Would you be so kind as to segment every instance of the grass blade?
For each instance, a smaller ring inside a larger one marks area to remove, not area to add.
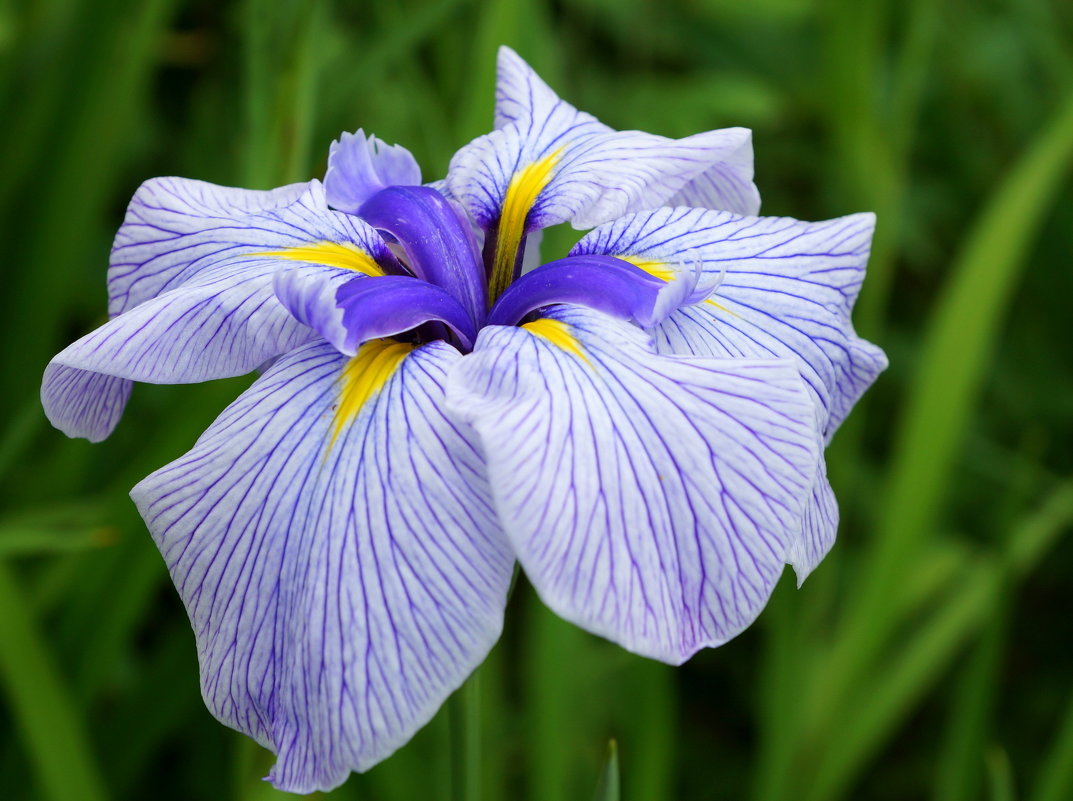
[[[880,523],[857,589],[855,605],[834,650],[820,690],[814,695],[811,713],[815,729],[825,729],[839,689],[854,684],[882,647],[890,629],[894,599],[919,546],[936,528],[936,521],[953,473],[951,468],[983,381],[988,358],[1031,243],[1073,157],[1073,97],[1071,93],[1063,106],[999,187],[981,214],[955,264],[953,274],[930,323],[923,344],[919,368],[895,439],[895,454],[883,505],[875,519]]]
[[[106,794],[97,766],[76,710],[34,622],[27,613],[28,606],[21,590],[6,564],[0,560],[0,676],[9,705],[37,774],[44,797],[52,801],[104,801]]]
[[[608,745],[608,756],[593,801],[620,801],[620,780],[617,742],[612,739]]]
[[[897,647],[897,653],[884,660],[883,680],[862,685],[850,697],[837,721],[837,747],[829,747],[820,754],[814,784],[807,798],[811,801],[830,801],[843,795],[864,765],[940,676],[972,631],[980,625],[1009,582],[1022,577],[1035,566],[1073,520],[1073,482],[1059,485],[1038,509],[1013,530],[1001,559],[981,560],[940,609],[921,625],[911,639]]]
[[[1033,792],[1030,796],[1030,801],[1063,801],[1073,796],[1073,696],[1072,694],[1061,724],[1045,760]]]

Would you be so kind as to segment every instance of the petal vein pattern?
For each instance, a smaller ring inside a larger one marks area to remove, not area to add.
[[[302,260],[330,265],[343,254],[330,249],[360,251],[377,260],[391,256],[375,231],[354,217],[329,210],[321,183],[314,181],[263,192],[222,187],[200,181],[172,177],[147,180],[134,195],[113,245],[108,278],[110,316],[115,316],[159,294],[196,278],[200,272],[222,263],[259,252],[311,247],[322,252],[321,257]],[[299,258],[293,253],[285,258]]]
[[[668,208],[627,216],[591,232],[572,249],[572,255],[614,255],[636,264],[642,259],[651,273],[656,264],[700,263],[702,271],[701,281],[720,281],[710,302],[677,310],[655,330],[659,351],[700,356],[795,359],[818,404],[819,422],[828,438],[887,364],[882,351],[855,335],[850,315],[864,276],[874,224],[873,214],[859,214],[813,224],[785,218],[754,218],[698,209]]]
[[[818,223],[802,222],[786,218],[753,218],[696,209],[677,208],[633,215],[597,229],[581,240],[572,252],[583,254],[612,254],[645,264],[654,275],[660,264],[673,264],[682,260],[698,260],[707,279],[721,279],[717,292],[708,302],[676,311],[653,331],[659,352],[710,357],[793,358],[815,400],[818,425],[829,441],[842,420],[887,364],[883,351],[855,335],[850,315],[863,279],[874,223],[874,215],[860,214]],[[822,459],[817,467],[812,492],[789,558],[802,582],[833,545],[837,534],[838,510]]]
[[[720,360],[659,356],[639,330],[598,313],[574,307],[560,307],[548,316],[566,326],[586,358],[534,331],[501,327],[484,328],[474,351],[451,376],[448,407],[473,425],[481,438],[503,526],[526,573],[546,603],[560,615],[639,654],[680,664],[701,647],[719,645],[745,628],[762,609],[784,565],[816,469],[820,445],[814,426],[814,408],[792,363],[785,361]]]
[[[350,771],[367,769],[403,744],[482,660],[499,635],[513,561],[495,521],[480,457],[468,433],[443,415],[443,388],[446,373],[462,358],[454,349],[434,342],[407,355],[376,392],[334,433],[346,359],[324,343],[313,343],[281,358],[204,433],[191,452],[137,484],[131,493],[163,555],[189,613],[197,639],[205,701],[218,719],[248,734],[279,754],[270,777],[279,788],[302,793],[337,787]]]
[[[760,205],[759,194],[753,180],[753,157],[751,135],[746,129],[732,128],[706,132],[695,139],[708,145],[707,166],[692,177],[671,197],[665,197],[658,203],[648,203],[648,207],[664,204],[719,209],[741,214],[757,215]],[[572,112],[577,123],[584,124],[584,133],[612,133],[613,129],[587,114],[578,111],[561,100],[528,64],[508,47],[501,47],[498,55],[495,128],[499,129],[531,119],[540,120],[549,119],[556,113]]]
[[[163,178],[146,182],[136,194],[117,238],[109,275],[112,320],[66,348],[46,367],[41,396],[49,420],[70,436],[83,436],[97,441],[107,436],[119,419],[131,388],[119,379],[159,383],[186,383],[244,374],[310,339],[314,334],[282,306],[273,294],[273,278],[278,271],[295,271],[318,284],[377,273],[377,265],[394,259],[376,231],[356,218],[327,209],[322,186],[317,181],[262,193],[228,189],[185,179]],[[99,391],[108,393],[103,407],[90,396]],[[94,378],[95,374],[118,377],[116,381]]]

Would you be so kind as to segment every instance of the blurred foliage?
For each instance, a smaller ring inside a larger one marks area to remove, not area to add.
[[[1068,644],[1073,566],[1073,342],[1068,305],[1073,295],[1073,6],[1062,0],[548,0],[404,0],[370,3],[287,0],[0,0],[0,219],[7,249],[0,352],[4,376],[0,441],[0,785],[4,799],[264,799],[285,797],[261,782],[271,756],[213,721],[200,702],[193,637],[157,554],[125,492],[137,479],[183,452],[248,378],[191,387],[139,386],[120,430],[100,446],[68,440],[48,427],[37,406],[37,383],[48,356],[104,318],[107,251],[129,195],[149,175],[174,174],[257,188],[321,175],[330,139],[359,126],[410,148],[435,179],[457,147],[490,125],[496,46],[514,45],[563,96],[613,125],[676,136],[729,125],[752,126],[765,213],[817,219],[871,208],[880,215],[874,253],[857,316],[859,331],[886,347],[893,365],[833,442],[828,466],[844,511],[839,545],[799,591],[789,573],[755,627],[677,670],[631,656],[554,618],[524,586],[514,594],[504,640],[457,699],[396,756],[329,795],[339,799],[575,799],[624,797],[628,801],[1024,798],[1053,801],[1073,797],[1073,655]],[[546,253],[564,252],[576,233],[555,229],[546,237]]]

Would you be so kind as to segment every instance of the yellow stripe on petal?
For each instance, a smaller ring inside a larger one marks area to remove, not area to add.
[[[558,320],[542,318],[522,325],[521,328],[547,341],[565,351],[573,354],[587,363],[591,364],[585,353],[581,344],[573,334],[569,325]]]
[[[657,260],[648,260],[633,256],[617,255],[616,258],[632,264],[647,273],[663,281],[669,281],[675,276],[675,271],[665,262]],[[726,307],[711,299],[707,299],[702,302],[736,317],[740,316]]]
[[[354,420],[365,404],[379,393],[403,361],[415,349],[413,344],[401,343],[391,339],[376,339],[362,344],[355,355],[345,364],[340,377],[340,394],[335,410],[331,440],[332,446],[346,425]]]
[[[657,260],[648,260],[633,256],[622,255],[614,257],[629,263],[649,274],[663,281],[669,281],[675,276],[675,271],[665,262]]]
[[[313,263],[350,270],[369,276],[381,276],[385,273],[372,257],[354,244],[322,241],[306,245],[285,248],[280,250],[252,253],[251,256],[276,258]]]
[[[537,198],[550,182],[555,168],[561,159],[564,148],[563,147],[517,171],[512,178],[506,193],[498,226],[495,252],[489,286],[489,303],[493,302],[506,288],[513,278],[514,268],[527,217]]]

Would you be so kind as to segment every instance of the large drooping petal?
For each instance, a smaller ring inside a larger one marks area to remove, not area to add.
[[[235,189],[182,178],[167,177],[148,180],[136,191],[115,239],[108,272],[109,314],[114,316],[196,277],[200,271],[259,252],[304,249],[308,261],[341,266],[394,261],[377,233],[356,218],[329,210],[322,185],[316,181],[265,191]]]
[[[759,212],[759,194],[753,180],[753,157],[751,137],[737,134],[726,138],[726,146],[713,152],[714,158],[708,168],[686,183],[679,192],[664,202],[668,205],[693,206],[753,215]],[[547,110],[563,102],[524,60],[508,47],[501,47],[498,55],[495,124],[496,129],[545,115]],[[577,112],[579,122],[586,122],[592,131],[609,132],[613,130],[589,115]]]
[[[720,282],[714,296],[703,303],[678,310],[656,329],[656,343],[662,352],[718,357],[727,356],[753,358],[786,357],[795,359],[820,406],[820,423],[829,438],[860,396],[887,364],[881,350],[855,335],[850,314],[864,276],[875,216],[860,214],[818,223],[802,222],[786,218],[752,218],[699,209],[667,208],[629,216],[592,231],[573,248],[572,254],[604,254],[626,259],[660,276],[674,265],[699,263],[707,279]]]
[[[289,204],[243,216],[225,216],[225,202],[233,191],[240,200],[246,197],[242,190],[228,190],[182,179],[158,179],[142,185],[117,240],[129,243],[113,252],[112,287],[123,285],[132,292],[112,297],[123,311],[103,326],[81,338],[54,357],[46,372],[41,394],[47,416],[66,434],[99,440],[107,436],[118,421],[130,389],[121,382],[74,374],[71,370],[154,383],[186,383],[244,374],[309,339],[313,333],[284,309],[273,294],[273,277],[277,271],[300,271],[311,277],[323,274],[351,279],[357,275],[382,275],[381,264],[394,264],[394,258],[377,232],[359,219],[327,209],[320,183],[303,186],[300,196]],[[116,266],[137,264],[141,267],[119,277]],[[260,196],[282,198],[291,190],[286,188]],[[152,229],[160,239],[150,243],[143,233]],[[179,207],[206,212],[201,216],[185,214]],[[164,225],[171,226],[172,237],[162,237]]]
[[[295,792],[325,791],[341,783],[351,770],[365,770],[405,743],[485,656],[499,634],[513,560],[498,527],[486,484],[483,461],[470,435],[444,415],[444,381],[461,356],[442,342],[420,347],[377,340],[349,360],[324,342],[311,343],[281,358],[208,429],[189,453],[140,482],[131,493],[162,553],[191,618],[200,656],[203,696],[214,715],[278,753],[270,778],[278,787]]]
[[[360,129],[355,133],[344,132],[330,147],[327,170],[324,181],[328,203],[334,208],[356,215],[364,202],[375,193],[387,187],[396,185],[413,186],[421,184],[421,169],[411,153],[400,145],[388,145],[373,135],[367,135]]]
[[[821,442],[815,429],[813,404],[790,360],[705,359],[657,355],[642,330],[589,310],[560,306],[547,317],[519,328],[491,327],[482,330],[476,348],[452,373],[447,408],[468,421],[480,435],[502,524],[529,579],[556,613],[643,655],[679,664],[701,647],[719,645],[746,627],[764,606],[787,558],[818,461]]]

